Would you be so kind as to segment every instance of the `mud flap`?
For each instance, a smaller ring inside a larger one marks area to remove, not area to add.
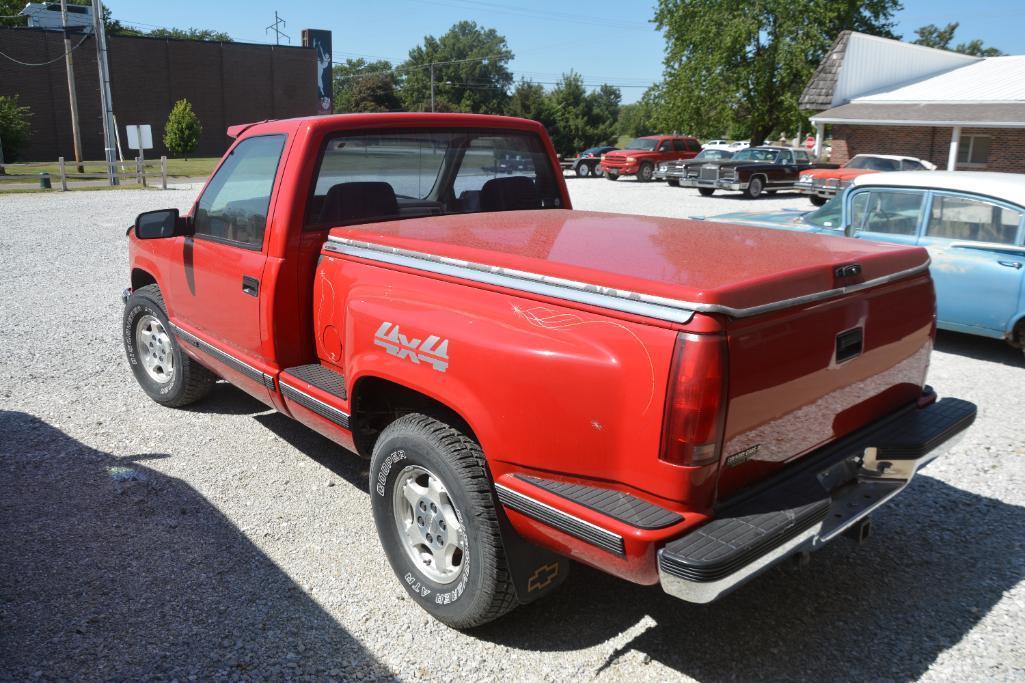
[[[503,544],[506,558],[520,604],[527,604],[554,591],[567,578],[570,564],[568,559],[551,551],[528,542],[514,529],[506,514],[502,505],[497,505]]]

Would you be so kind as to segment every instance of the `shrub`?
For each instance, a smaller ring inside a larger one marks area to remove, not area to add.
[[[202,126],[189,101],[184,98],[176,102],[171,111],[166,122],[163,140],[166,147],[172,154],[184,156],[187,160],[189,154],[195,150],[198,145],[200,136],[202,132]]]
[[[15,161],[20,150],[29,139],[31,132],[29,120],[33,115],[29,107],[19,105],[18,95],[10,96],[0,96],[0,141],[2,141],[2,159],[9,163]]]

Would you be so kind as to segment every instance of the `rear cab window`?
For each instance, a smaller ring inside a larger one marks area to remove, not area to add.
[[[399,130],[373,132],[355,131],[330,136],[324,143],[306,210],[305,229],[317,230],[336,226],[423,216],[498,211],[561,208],[563,203],[546,149],[536,134],[509,130],[445,129]]]

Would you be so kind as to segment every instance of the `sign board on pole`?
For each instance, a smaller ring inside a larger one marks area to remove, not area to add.
[[[313,47],[316,52],[317,69],[316,74],[318,93],[318,114],[332,114],[333,92],[332,65],[332,31],[313,29],[303,29],[302,34],[303,47]]]
[[[150,124],[133,124],[126,127],[128,146],[131,149],[141,150],[153,148],[152,133]]]

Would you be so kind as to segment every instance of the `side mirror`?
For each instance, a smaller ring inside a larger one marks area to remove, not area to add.
[[[186,217],[181,217],[177,208],[145,212],[138,215],[135,222],[135,231],[137,239],[155,239],[189,235],[193,234],[191,221]]]

